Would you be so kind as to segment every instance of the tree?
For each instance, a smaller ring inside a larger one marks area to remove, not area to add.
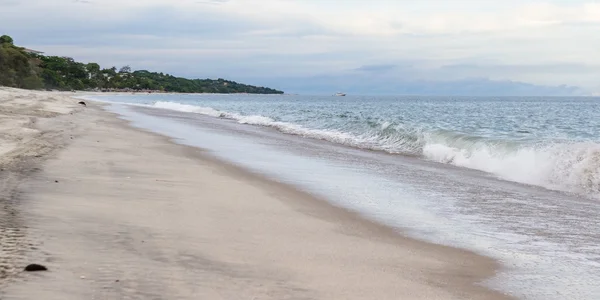
[[[22,85],[21,87],[25,89],[42,89],[44,85],[44,84],[41,78],[35,75],[31,75],[23,79]]]
[[[34,64],[32,64],[29,57],[23,51],[9,43],[4,43],[0,45],[0,85],[16,87],[23,87],[23,83],[24,78],[35,74],[35,70],[33,68]]]
[[[119,71],[119,73],[131,73],[131,67],[127,65],[125,66],[123,66]]]
[[[90,63],[86,64],[86,69],[88,72],[90,76],[90,78],[94,78],[97,77],[100,73],[100,68],[99,64],[95,63]]]
[[[27,54],[24,48],[15,46],[11,37],[4,35],[0,37],[0,85],[14,87],[32,89],[38,89],[42,88],[64,90],[83,90],[97,88],[111,88],[156,90],[174,92],[188,92],[199,93],[206,92],[237,93],[241,92],[250,93],[277,94],[283,92],[268,88],[246,85],[220,78],[216,80],[206,79],[189,79],[178,77],[168,74],[152,72],[145,70],[132,71],[131,66],[124,66],[117,73],[117,68],[102,69],[97,63],[82,63],[68,57],[36,55]]]
[[[116,69],[116,67],[113,67],[108,69],[103,69],[102,68],[101,73],[105,75],[105,77],[112,77],[116,75],[117,74]]]
[[[13,45],[13,40],[10,36],[6,35],[2,35],[1,37],[0,35],[0,44],[6,44]]]
[[[70,85],[71,89],[76,90],[81,90],[85,89],[85,85],[83,84],[82,80],[78,79],[76,79],[72,81]]]
[[[103,87],[105,83],[105,79],[104,76],[101,71],[99,64],[95,63],[88,63],[85,67],[88,73],[88,79],[90,87],[94,88],[99,87]]]
[[[66,89],[65,86],[64,82],[62,79],[60,75],[58,75],[56,71],[48,69],[43,69],[41,73],[41,77],[47,89],[52,89],[54,88],[62,90]]]

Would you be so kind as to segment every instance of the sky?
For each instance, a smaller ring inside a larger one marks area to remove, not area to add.
[[[71,56],[77,60],[98,62],[104,67],[129,65],[134,69],[144,69],[192,78],[224,78],[257,85],[265,85],[294,93],[332,93],[341,91],[364,94],[390,94],[397,93],[420,94],[600,94],[600,1],[560,0],[532,1],[520,0],[202,0],[0,0],[0,34],[11,34],[17,44],[45,52],[49,55]]]

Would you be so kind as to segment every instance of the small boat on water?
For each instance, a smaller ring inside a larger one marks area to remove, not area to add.
[[[346,96],[346,94],[344,93],[339,92],[334,95],[336,96]]]

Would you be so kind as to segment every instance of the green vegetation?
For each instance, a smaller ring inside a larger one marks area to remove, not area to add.
[[[13,40],[10,36],[2,35],[0,39],[0,85],[28,89],[86,90],[124,90],[178,92],[187,93],[242,93],[265,94],[282,94],[284,92],[269,88],[247,85],[223,79],[188,79],[161,73],[151,72],[144,70],[132,71],[129,66],[125,66],[117,71],[116,67],[103,69],[96,63],[79,63],[68,57],[44,56],[13,44]]]

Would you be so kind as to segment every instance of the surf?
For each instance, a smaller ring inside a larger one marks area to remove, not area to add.
[[[326,128],[311,128],[305,125],[281,121],[273,117],[260,115],[247,115],[237,112],[223,111],[213,108],[168,101],[156,101],[151,106],[156,108],[200,114],[212,117],[228,119],[247,125],[269,127],[284,133],[308,138],[317,139],[352,147],[401,155],[414,156],[427,160],[486,172],[506,180],[588,196],[600,200],[600,144],[594,142],[566,141],[515,140],[494,138],[472,135],[450,130],[413,126],[392,120],[365,118],[350,114],[340,114],[336,116],[339,120],[333,124],[324,124]]]

